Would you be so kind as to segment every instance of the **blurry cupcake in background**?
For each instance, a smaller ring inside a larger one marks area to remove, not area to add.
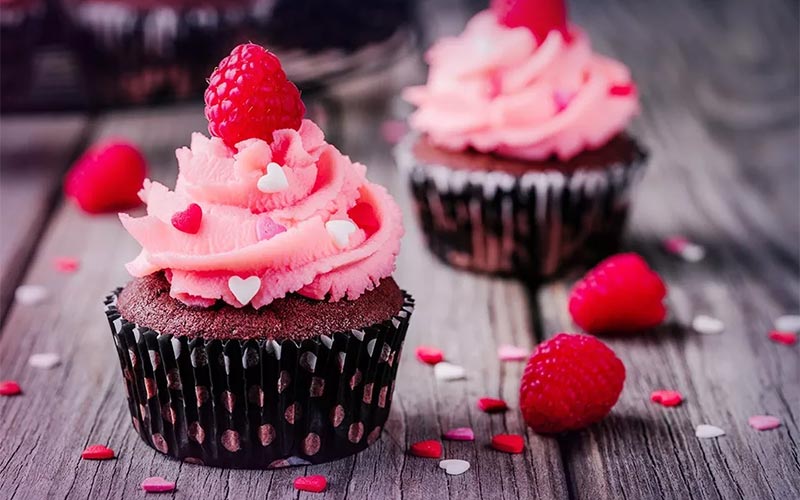
[[[147,180],[139,196],[147,205],[147,216],[136,218],[121,214],[122,225],[143,246],[140,254],[126,266],[135,279],[106,298],[106,311],[123,373],[133,425],[144,441],[160,452],[187,462],[234,468],[267,468],[326,462],[357,453],[378,439],[388,417],[401,352],[414,302],[391,278],[403,231],[400,210],[385,189],[366,180],[366,167],[351,160],[326,141],[322,131],[303,115],[305,109],[296,87],[287,80],[277,57],[256,44],[237,46],[210,77],[205,99],[211,137],[195,132],[190,146],[176,150],[179,172],[175,190]]]
[[[4,104],[15,103],[24,98],[31,87],[33,76],[34,50],[41,37],[45,15],[45,3],[41,0],[0,0],[0,95]]]
[[[534,282],[594,261],[618,248],[628,210],[631,189],[640,176],[646,154],[625,129],[638,110],[638,93],[626,66],[593,52],[587,34],[567,21],[563,0],[495,0],[489,10],[478,13],[459,36],[439,40],[425,55],[431,69],[426,85],[405,89],[404,98],[418,108],[409,119],[413,132],[395,149],[399,165],[408,172],[422,230],[433,253],[452,266],[483,272],[514,276]]]

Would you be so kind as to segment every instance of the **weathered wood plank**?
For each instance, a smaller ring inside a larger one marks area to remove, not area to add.
[[[573,497],[584,498],[795,498],[800,496],[796,408],[800,407],[798,350],[770,343],[765,336],[774,317],[799,308],[800,264],[797,253],[800,231],[797,158],[798,72],[786,73],[785,67],[797,67],[797,8],[772,1],[769,8],[741,1],[710,7],[691,2],[605,2],[573,2],[575,17],[591,28],[597,46],[631,64],[644,96],[643,114],[636,129],[654,153],[651,168],[636,199],[631,242],[664,276],[669,285],[673,322],[648,336],[607,341],[628,366],[627,384],[619,404],[609,418],[590,429],[559,438]],[[550,336],[559,331],[576,331],[566,312],[569,283],[555,283],[538,291],[545,333]],[[684,264],[664,255],[657,242],[673,234],[686,234],[707,246],[710,256],[701,264]],[[712,314],[728,325],[722,336],[701,336],[688,327],[696,314]],[[665,409],[648,402],[650,391],[661,388],[679,389],[687,401],[679,408]],[[747,426],[749,415],[770,414],[782,417],[783,427],[761,434]],[[694,437],[694,426],[707,422],[725,428],[727,436],[704,442]],[[657,22],[630,23],[632,32],[612,30],[627,18]]]
[[[79,147],[87,122],[84,117],[76,115],[62,116],[4,117],[0,122],[0,233],[0,324],[12,299],[14,290],[30,259],[36,243],[44,229],[61,183],[61,176]]]

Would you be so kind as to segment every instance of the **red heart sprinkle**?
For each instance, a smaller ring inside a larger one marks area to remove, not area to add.
[[[171,222],[174,227],[180,231],[190,234],[196,234],[199,230],[202,220],[202,209],[198,204],[192,203],[184,211],[175,213],[171,218]]]
[[[517,454],[522,453],[524,448],[524,440],[522,436],[515,434],[499,434],[492,437],[491,446],[498,451]]]
[[[0,381],[0,395],[5,396],[13,396],[18,395],[22,393],[21,389],[17,382],[10,380],[6,380],[4,381]]]
[[[111,449],[103,445],[96,445],[89,445],[81,454],[81,459],[92,460],[106,460],[111,459],[115,457],[115,452]]]
[[[500,399],[490,398],[480,398],[477,403],[478,408],[483,411],[487,413],[492,413],[503,412],[507,410],[508,406],[506,402]]]
[[[80,263],[77,258],[69,257],[56,257],[54,260],[54,265],[57,271],[64,273],[73,273],[79,269]]]
[[[612,85],[609,89],[609,94],[613,96],[627,96],[636,93],[636,87],[633,82],[629,82],[624,84],[618,84]]]
[[[313,475],[309,476],[299,477],[294,480],[294,486],[297,490],[309,492],[316,492],[314,493],[322,492],[327,488],[327,480],[325,476],[321,475]]]
[[[673,407],[679,405],[683,401],[683,397],[681,393],[677,391],[671,390],[657,390],[652,392],[650,397],[651,401],[652,401],[667,407]]]
[[[769,339],[775,342],[787,345],[794,345],[797,341],[797,333],[791,332],[774,330],[769,332]]]
[[[442,446],[440,442],[436,440],[427,440],[412,444],[410,448],[410,453],[415,456],[427,458],[440,458],[442,454]]]
[[[415,354],[418,360],[422,362],[430,365],[434,365],[444,360],[444,355],[442,351],[434,347],[428,346],[420,346],[415,349]]]
[[[64,183],[64,191],[68,198],[73,199],[81,209],[89,213],[119,212],[139,206],[141,202],[138,194],[147,175],[147,167],[144,157],[134,145],[121,141],[115,141],[92,146],[75,162],[65,176]]]

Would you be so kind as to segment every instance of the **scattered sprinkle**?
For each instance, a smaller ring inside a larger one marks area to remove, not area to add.
[[[189,234],[196,234],[199,230],[202,223],[203,214],[202,209],[198,204],[192,202],[185,210],[174,213],[171,218],[171,223],[173,227],[182,232]]]
[[[357,228],[355,224],[348,220],[329,220],[324,224],[327,230],[337,248],[342,249],[346,248],[349,244],[350,235],[355,232]]]
[[[709,335],[715,335],[723,332],[725,327],[724,323],[719,319],[706,315],[697,315],[692,322],[692,328],[699,333]]]
[[[773,330],[768,333],[769,339],[777,343],[788,345],[794,345],[797,341],[797,334],[793,332]]]
[[[466,372],[463,367],[446,362],[440,362],[434,366],[434,375],[438,380],[449,381],[461,380],[466,378]]]
[[[461,427],[457,428],[454,428],[447,431],[443,434],[443,439],[457,441],[474,441],[475,439],[474,431],[468,427]]]
[[[576,94],[564,91],[558,90],[553,92],[553,101],[555,105],[557,112],[561,112],[568,107],[569,104]]]
[[[146,478],[141,484],[142,489],[147,492],[170,492],[175,490],[175,482],[168,481],[162,477],[155,476]]]
[[[443,361],[444,357],[443,352],[439,349],[434,347],[428,346],[420,346],[416,348],[415,353],[416,356],[419,361],[431,365],[435,365]]]
[[[768,415],[754,415],[756,416],[751,416],[748,420],[749,425],[755,429],[761,431],[769,430],[777,428],[781,425],[781,420],[777,417],[772,416]]]
[[[446,460],[439,461],[439,467],[444,470],[449,475],[460,475],[469,470],[471,466],[469,462],[464,460],[456,459],[450,459]]]
[[[697,438],[704,439],[708,439],[720,437],[725,435],[725,431],[718,427],[711,425],[705,424],[701,424],[696,427],[695,434]]]
[[[526,361],[530,356],[531,352],[527,349],[512,345],[505,344],[500,346],[497,351],[498,357],[501,361]]]
[[[299,477],[294,480],[294,488],[300,491],[319,493],[324,491],[327,487],[327,480],[325,476],[321,475],[313,475],[307,476]]]
[[[775,320],[774,324],[776,330],[781,331],[800,332],[800,315],[790,315],[781,316]]]
[[[499,434],[492,437],[491,446],[495,449],[502,452],[518,454],[523,452],[524,446],[524,440],[522,436],[515,434]]]
[[[269,194],[280,192],[289,188],[288,180],[282,167],[278,164],[274,162],[270,162],[267,166],[266,170],[266,174],[259,178],[257,182],[257,187],[261,192]]]
[[[17,382],[12,380],[5,380],[0,382],[0,396],[15,396],[21,394],[22,390]]]
[[[54,265],[55,269],[59,272],[66,273],[73,273],[77,271],[80,266],[80,262],[77,258],[71,257],[61,256],[63,257],[56,257],[54,260]]]
[[[508,406],[506,402],[502,399],[490,398],[480,398],[477,403],[478,408],[483,411],[487,413],[494,413],[503,412],[508,410]]]
[[[35,368],[50,369],[60,364],[61,360],[57,353],[35,353],[30,356],[28,363],[31,366]]]
[[[238,276],[231,276],[228,281],[228,287],[236,299],[238,301],[243,305],[248,304],[255,296],[261,288],[261,279],[257,276],[251,276],[245,279]]]
[[[381,135],[387,143],[393,145],[398,143],[405,136],[408,131],[408,127],[405,121],[401,120],[386,120],[381,125]]]
[[[696,244],[681,236],[673,236],[664,241],[663,246],[668,253],[681,257],[685,261],[694,263],[703,260],[705,256],[705,248],[700,245]]]
[[[115,452],[111,449],[103,445],[95,444],[87,447],[81,454],[81,458],[87,460],[106,460],[110,459],[115,458]]]
[[[636,93],[636,85],[632,82],[628,82],[621,84],[616,84],[612,85],[609,89],[609,94],[613,96],[626,96],[631,95]]]
[[[409,451],[413,456],[428,458],[440,458],[442,454],[442,443],[436,440],[427,440],[412,444]]]
[[[656,390],[651,393],[650,400],[667,407],[672,407],[680,405],[684,399],[680,392],[672,390]]]
[[[45,287],[38,285],[22,285],[17,288],[15,292],[15,300],[21,304],[28,305],[34,305],[42,302],[46,300],[49,294]]]
[[[262,214],[257,221],[256,226],[257,237],[259,241],[271,239],[271,238],[288,230],[286,227],[275,222],[272,218],[265,214]]]

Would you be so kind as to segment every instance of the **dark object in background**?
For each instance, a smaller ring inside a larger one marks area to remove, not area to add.
[[[44,2],[40,0],[3,0],[0,10],[0,96],[3,102],[19,99],[26,94],[31,84],[34,60],[31,56],[41,35],[44,21],[45,7]]]
[[[78,55],[90,100],[95,105],[140,104],[184,99],[201,95],[214,65],[236,45],[248,41],[262,44],[286,59],[286,73],[302,87],[319,86],[333,76],[377,64],[381,65],[402,46],[395,37],[411,19],[411,0],[278,0],[207,2],[200,0],[175,0],[160,2],[153,0],[127,1],[77,0],[64,6],[70,26],[69,42]],[[371,47],[385,44],[384,50],[374,51]]]

